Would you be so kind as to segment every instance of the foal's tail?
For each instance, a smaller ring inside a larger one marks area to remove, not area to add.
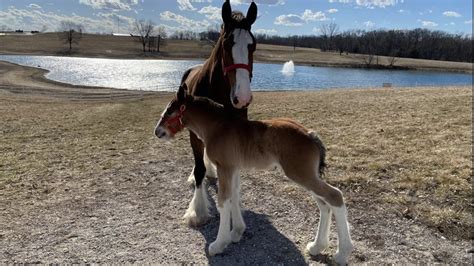
[[[323,176],[324,175],[324,171],[326,167],[327,166],[325,161],[326,153],[326,149],[323,143],[315,131],[310,131],[309,134],[319,149],[319,172],[320,176]]]

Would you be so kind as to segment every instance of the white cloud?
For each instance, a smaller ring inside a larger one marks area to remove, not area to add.
[[[257,0],[255,1],[257,5],[263,4],[266,5],[284,5],[285,3],[285,1],[283,0]],[[238,5],[246,3],[250,3],[253,1],[251,0],[230,0],[230,3],[233,4]]]
[[[275,18],[274,24],[278,25],[291,26],[299,26],[303,25],[304,21],[300,16],[294,14],[290,14],[288,15],[281,15]]]
[[[407,12],[403,9],[398,10],[399,13],[402,13]]]
[[[203,14],[209,19],[212,20],[220,20],[221,18],[221,8],[215,7],[210,5],[205,7],[198,11],[198,13]]]
[[[323,21],[330,20],[326,17],[325,13],[320,11],[314,12],[308,9],[304,9],[306,10],[300,15],[292,14],[285,15],[281,15],[275,18],[274,24],[278,25],[291,26],[300,26],[310,21]]]
[[[277,35],[277,31],[274,29],[256,29],[252,31],[255,33],[260,34],[273,35]]]
[[[42,9],[42,7],[36,4],[32,3],[28,5],[29,8],[34,9]]]
[[[397,4],[399,2],[403,4],[404,0],[355,0],[356,4],[359,6],[363,6],[372,9],[376,7],[383,8],[387,7],[388,6],[393,6]],[[345,3],[343,4],[351,3],[354,1],[352,0],[329,0],[330,3]]]
[[[79,0],[79,3],[82,4],[92,7],[94,9],[101,9],[120,10],[129,11],[133,8],[131,7],[138,4],[138,0]]]
[[[467,21],[463,22],[466,24],[473,24],[473,20],[469,20]]]
[[[375,23],[369,20],[369,21],[364,22],[363,25],[368,28],[373,28],[375,25]]]
[[[449,17],[460,17],[462,16],[458,13],[454,11],[447,11],[443,12],[443,15]]]
[[[356,0],[357,5],[368,7],[368,8],[375,7],[386,8],[384,7],[396,5],[399,1],[397,0]]]
[[[191,4],[190,0],[177,0],[178,6],[180,10],[186,10],[193,11],[197,9]]]
[[[310,11],[312,10],[306,9],[305,10],[301,17],[304,21],[308,22],[309,21],[324,21],[329,19],[324,15],[326,14],[320,11],[314,12]]]
[[[200,21],[190,19],[178,14],[169,11],[165,11],[165,12],[160,13],[160,18],[165,21],[171,21],[177,23],[180,27],[179,26],[178,30],[203,31],[207,29],[211,25],[208,21],[204,20]]]
[[[437,27],[438,25],[438,24],[432,21],[422,21],[424,20],[420,21],[422,24],[422,26],[427,27]]]
[[[80,16],[74,13],[70,15],[54,13],[36,9],[19,9],[11,6],[6,10],[0,10],[0,27],[4,25],[14,29],[22,29],[27,31],[32,30],[40,30],[44,27],[48,31],[57,31],[62,21],[72,21],[83,26],[86,32],[109,33],[113,32],[116,27],[116,20],[117,15],[121,21],[121,32],[131,32],[133,29],[133,25],[134,19],[129,17],[114,14],[100,13],[93,18]]]
[[[333,8],[328,10],[327,11],[327,12],[332,14],[333,13],[337,13],[338,11],[338,9]]]
[[[317,34],[321,34],[321,29],[318,27],[314,27],[312,30],[312,32]]]

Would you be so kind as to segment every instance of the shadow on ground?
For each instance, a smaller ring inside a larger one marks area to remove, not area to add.
[[[266,215],[257,213],[250,211],[243,211],[243,217],[248,227],[239,243],[231,244],[225,249],[223,253],[212,257],[208,257],[209,264],[213,264],[220,265],[229,263],[246,264],[254,264],[258,263],[271,264],[277,264],[306,265],[305,259],[293,242],[278,231],[271,223]],[[205,226],[199,229],[206,241],[205,252],[207,253],[208,247],[215,239],[217,235],[219,224],[219,216],[215,215],[213,219]]]
[[[307,265],[304,256],[293,242],[278,231],[272,224],[267,215],[253,212],[248,210],[243,210],[242,214],[247,226],[246,230],[243,235],[240,243],[231,243],[222,253],[212,257],[208,256],[208,261],[210,265],[237,264],[278,264]],[[219,214],[216,209],[214,200],[210,197],[212,217],[213,217],[209,223],[198,229],[205,239],[206,243],[204,252],[207,253],[210,244],[216,239],[219,225]],[[211,184],[210,187],[217,188]]]

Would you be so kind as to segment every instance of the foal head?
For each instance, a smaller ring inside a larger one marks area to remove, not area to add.
[[[163,112],[159,121],[155,129],[155,134],[159,139],[169,140],[173,138],[175,134],[181,131],[184,127],[183,121],[182,121],[184,113],[186,110],[186,104],[192,100],[192,96],[187,94],[187,89],[186,84],[183,83],[180,87],[174,99],[171,100]]]
[[[252,77],[253,63],[253,54],[256,48],[256,41],[251,32],[251,26],[255,21],[257,17],[257,5],[252,1],[245,18],[241,12],[232,12],[229,0],[222,5],[222,15],[223,23],[220,40],[222,62],[223,71],[226,81],[231,86],[230,100],[233,106],[239,109],[247,107],[252,100],[252,96],[250,86],[250,82]]]

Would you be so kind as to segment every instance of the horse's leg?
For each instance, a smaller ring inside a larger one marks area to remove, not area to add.
[[[319,254],[326,249],[329,245],[329,231],[331,223],[331,219],[332,213],[330,208],[327,203],[315,196],[316,201],[320,211],[320,219],[317,234],[313,242],[308,243],[307,248],[308,252],[312,255],[316,255]]]
[[[217,174],[215,165],[212,163],[208,157],[206,152],[204,152],[204,162],[206,170],[206,171],[205,175],[209,181],[215,181],[217,178]]]
[[[219,211],[220,215],[220,220],[218,234],[216,240],[210,244],[209,249],[209,255],[212,256],[223,252],[223,251],[231,241],[230,227],[231,223],[231,208],[232,184],[232,180],[234,173],[233,169],[225,168],[218,166],[217,171],[219,177],[218,180],[218,184],[219,188],[217,197],[218,199],[217,207]]]
[[[231,212],[232,222],[231,241],[235,243],[239,242],[246,228],[246,226],[241,212],[240,205],[240,177],[238,172],[234,174],[232,181],[232,191],[231,202],[232,208]]]
[[[211,162],[206,153],[204,148],[204,157],[203,157],[205,169],[206,169],[205,174],[205,175],[209,181],[215,182],[215,181],[217,178],[216,168],[212,162]],[[194,169],[196,168],[193,168],[193,170],[189,176],[187,181],[190,185],[195,186],[195,182]]]
[[[191,144],[195,161],[195,165],[192,173],[194,176],[196,187],[195,185],[194,193],[193,197],[185,214],[183,218],[184,218],[186,223],[191,226],[198,226],[203,224],[208,221],[210,217],[209,210],[209,201],[206,187],[203,183],[204,176],[206,171],[203,160],[204,144],[197,137],[194,133],[190,132],[190,136]]]
[[[347,260],[351,253],[353,248],[352,241],[350,236],[349,227],[347,219],[347,211],[342,194],[340,190],[328,184],[322,180],[317,177],[313,179],[309,187],[314,192],[316,197],[325,202],[331,210],[334,215],[336,224],[336,228],[338,236],[338,249],[336,253],[334,258],[335,262],[341,265],[347,264]]]

